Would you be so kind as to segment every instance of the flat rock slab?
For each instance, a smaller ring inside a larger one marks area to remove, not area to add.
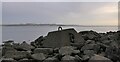
[[[11,58],[5,58],[0,62],[17,62],[17,61]]]
[[[95,44],[88,44],[84,45],[81,49],[81,51],[87,50],[91,50],[98,51],[100,47],[99,45]]]
[[[33,59],[40,60],[41,61],[46,59],[46,58],[45,54],[41,53],[35,53],[37,54],[33,54],[32,57]]]
[[[12,51],[7,51],[5,55],[4,54],[4,58],[11,58],[18,59],[27,58],[30,54],[28,52],[24,51],[14,51],[16,52]]]
[[[34,51],[34,53],[41,53],[48,54],[53,53],[53,49],[51,48],[36,48]]]
[[[111,60],[105,57],[98,55],[94,55],[96,56],[92,56],[88,62],[113,62]]]
[[[26,59],[22,59],[17,62],[38,62],[38,60],[31,59],[25,60]],[[40,61],[39,60],[39,62],[40,62]]]
[[[56,58],[54,57],[50,57],[46,59],[42,62],[58,62],[60,61]]]
[[[66,47],[62,47],[59,49],[59,53],[62,55],[69,55],[73,53],[74,51],[73,47],[71,46],[64,46]]]

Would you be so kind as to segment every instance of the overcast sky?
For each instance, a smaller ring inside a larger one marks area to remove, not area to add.
[[[98,2],[4,2],[2,6],[2,12],[3,24],[7,24],[22,23],[33,23],[50,24],[48,23],[52,24],[56,23],[57,24],[71,24],[88,25],[117,25],[118,23],[118,8],[117,4],[119,3],[115,2],[113,3],[112,1],[111,3],[105,2],[100,2],[102,3]]]

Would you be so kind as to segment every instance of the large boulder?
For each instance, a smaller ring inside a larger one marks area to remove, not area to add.
[[[29,58],[30,57],[30,53],[23,51],[7,51],[4,56],[4,58],[12,58],[17,60],[25,58]]]
[[[89,61],[87,62],[113,62],[111,60],[105,57],[97,55],[93,56],[89,59]]]
[[[41,36],[40,37],[35,40],[36,41],[31,42],[31,45],[38,48],[38,47],[42,47],[43,43],[41,42],[43,41],[45,37]]]
[[[2,51],[2,55],[3,57],[6,53],[6,52],[10,51],[15,52],[18,51],[12,47],[7,47],[9,46],[5,47],[7,46],[3,46]]]
[[[90,57],[94,55],[96,53],[92,50],[84,50],[84,54],[90,56]]]
[[[64,46],[66,47],[62,47],[59,49],[59,53],[62,55],[71,55],[74,51],[74,47],[70,46]]]
[[[34,53],[41,53],[48,54],[53,53],[53,49],[51,48],[36,48],[34,51]]]
[[[69,55],[65,55],[67,56],[62,57],[62,61],[60,62],[76,62],[75,57]]]
[[[96,32],[91,30],[92,31],[83,31],[79,32],[79,34],[83,34],[82,35],[85,40],[91,39],[89,40],[99,40],[100,36],[101,37],[99,33]]]
[[[41,61],[46,59],[46,55],[42,53],[37,53],[32,55],[31,55],[33,59],[38,60],[40,60]]]
[[[49,32],[45,39],[44,41],[43,39],[43,47],[47,47],[58,48],[65,46],[70,46],[72,42],[73,43],[83,43],[84,41],[84,40],[81,35],[76,32],[78,31],[76,31],[72,28],[68,29],[66,29],[58,31],[55,31]]]
[[[20,47],[24,50],[30,50],[35,48],[33,46],[29,44],[24,41],[24,42],[20,44]]]
[[[94,50],[96,53],[100,48],[101,47],[97,44],[88,44],[84,45],[81,49],[81,51],[88,50]]]
[[[83,61],[86,61],[90,59],[90,56],[88,55],[83,55],[82,58]]]
[[[106,48],[105,55],[106,53],[106,57],[108,57],[108,58],[113,60],[114,61],[120,61],[120,49],[112,46],[113,47],[110,47]]]

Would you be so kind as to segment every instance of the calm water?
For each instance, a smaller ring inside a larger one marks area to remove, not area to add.
[[[28,42],[30,42],[34,40],[40,36],[43,36],[41,35],[46,36],[48,32],[57,30],[58,26],[3,26],[2,29],[2,41],[9,40],[15,40],[15,42],[22,42],[24,40]],[[77,32],[82,31],[89,30],[93,30],[99,32],[105,32],[112,31],[116,31],[119,29],[116,27],[77,27],[73,26],[75,27],[67,26],[63,26],[63,29],[70,28],[74,28]]]

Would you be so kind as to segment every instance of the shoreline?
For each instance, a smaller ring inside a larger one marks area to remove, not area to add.
[[[76,60],[79,61],[83,62],[86,61],[95,61],[98,59],[94,59],[99,57],[100,60],[113,62],[115,61],[119,61],[120,57],[120,49],[119,51],[120,45],[119,47],[120,43],[120,31],[112,32],[112,31],[104,33],[100,33],[90,30],[92,31],[82,31],[78,32],[72,28],[68,28],[70,29],[63,29],[56,31],[49,32],[47,36],[41,36],[35,40],[33,41],[29,44],[25,41],[24,41],[21,43],[16,43],[12,40],[9,40],[2,43],[4,43],[3,46],[2,44],[4,53],[1,54],[4,56],[3,61],[18,61],[16,62],[25,61],[33,61],[31,62],[42,60],[43,62],[46,61],[52,61],[50,60],[57,62],[66,60],[71,61],[71,60],[76,62]],[[4,59],[6,58],[12,58],[10,59]],[[112,50],[116,49],[115,50],[115,51]],[[116,55],[118,56],[113,56]],[[4,49],[5,47],[5,51]],[[12,54],[13,53],[15,54]]]

